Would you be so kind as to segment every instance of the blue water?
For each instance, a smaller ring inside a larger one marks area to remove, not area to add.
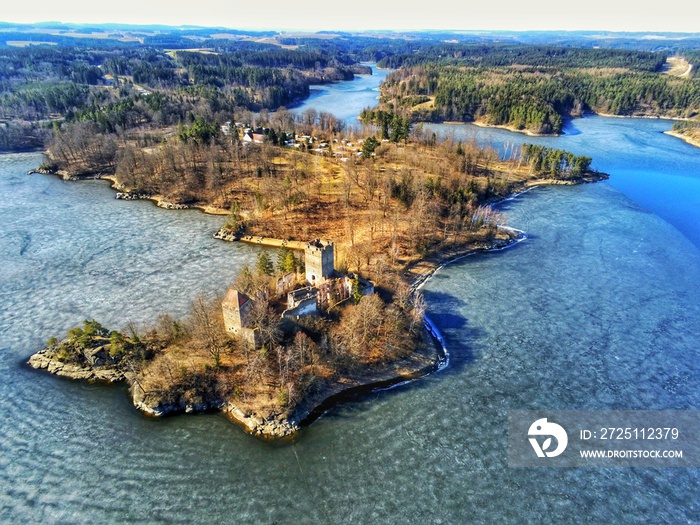
[[[434,130],[441,135],[453,136],[458,140],[476,140],[480,143],[493,145],[505,156],[508,143],[510,152],[514,146],[527,142],[545,145],[592,157],[594,168],[612,175],[609,183],[643,207],[668,221],[690,239],[696,246],[700,247],[700,149],[663,133],[671,129],[672,121],[656,119],[634,119],[591,116],[569,121],[565,127],[565,134],[559,137],[530,137],[504,130],[483,128],[472,125],[427,125],[426,129]]]
[[[513,409],[698,409],[700,405],[700,303],[696,292],[700,276],[700,251],[688,235],[657,209],[665,195],[683,193],[675,182],[697,177],[698,151],[658,133],[662,122],[592,118],[573,122],[580,133],[549,140],[594,157],[598,168],[612,173],[611,182],[574,187],[537,188],[503,205],[511,225],[526,231],[529,239],[506,251],[470,256],[442,269],[424,287],[431,319],[442,332],[451,357],[448,369],[415,382],[336,407],[288,443],[272,444],[254,439],[218,415],[147,419],[132,408],[124,390],[66,381],[26,368],[22,363],[49,338],[92,316],[109,326],[153,320],[162,310],[181,315],[194,295],[224,290],[240,266],[255,259],[255,248],[211,239],[221,220],[193,211],[171,213],[146,202],[115,201],[112,190],[100,182],[66,183],[54,177],[24,174],[42,160],[35,153],[0,157],[0,523],[324,523],[328,524],[595,523],[699,523],[700,473],[698,469],[627,468],[553,469],[510,468],[507,461],[507,414]],[[673,205],[668,207],[685,223],[693,220]],[[519,136],[488,130],[511,141]]]
[[[321,86],[312,87],[310,97],[291,111],[300,113],[307,109],[312,108],[319,112],[323,111],[331,113],[344,122],[347,128],[362,128],[357,118],[363,109],[377,106],[380,93],[379,87],[390,71],[376,68],[374,63],[366,63],[373,68],[373,75],[356,75],[355,81],[343,82]]]

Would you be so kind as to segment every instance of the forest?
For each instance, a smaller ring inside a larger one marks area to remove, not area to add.
[[[395,69],[383,87],[381,111],[394,114],[403,123],[390,128],[405,136],[408,124],[423,121],[474,121],[542,134],[560,134],[565,118],[589,112],[619,115],[650,115],[693,119],[700,106],[697,66],[691,69],[690,79],[662,74],[667,55],[681,52],[692,64],[700,61],[700,54],[692,39],[672,40],[652,50],[643,39],[597,40],[590,35],[576,34],[551,39],[558,45],[543,45],[537,35],[487,35],[420,33],[394,36],[321,33],[296,36],[266,32],[227,31],[223,36],[205,28],[174,30],[116,27],[85,28],[71,37],[72,26],[49,24],[43,30],[9,27],[0,36],[0,149],[6,151],[45,147],[57,129],[76,122],[93,122],[103,133],[118,134],[137,129],[162,138],[179,126],[203,117],[211,126],[221,126],[236,114],[274,110],[287,107],[308,96],[310,85],[349,79],[372,71],[361,61],[378,61],[378,66]],[[389,138],[389,123],[376,121],[383,139]],[[32,43],[17,46],[13,42]]]
[[[466,67],[492,67],[533,66],[540,68],[623,68],[641,71],[654,72],[660,70],[666,59],[665,53],[620,49],[603,49],[534,45],[530,46],[516,45],[481,45],[449,43],[423,45],[417,52],[399,53],[383,58],[378,62],[378,66],[393,69],[405,68],[423,64],[456,65]]]
[[[320,50],[288,50],[276,45],[234,40],[220,41],[209,51],[168,50],[151,45],[127,44],[107,40],[87,46],[63,45],[54,46],[0,47],[0,149],[19,150],[44,146],[56,128],[73,122],[92,121],[103,131],[115,133],[137,127],[160,129],[200,117],[219,125],[230,119],[233,112],[269,110],[289,105],[309,95],[309,85],[351,79],[355,73],[372,72],[338,50],[331,54]]]
[[[560,69],[535,66],[509,67],[466,67],[431,63],[413,67],[399,69],[389,76],[383,86],[382,104],[386,107],[410,116],[413,121],[480,121],[495,125],[507,125],[519,130],[526,130],[540,134],[561,134],[564,117],[581,116],[585,112],[630,116],[637,115],[688,118],[696,116],[700,110],[700,83],[694,80],[629,68],[593,66]]]
[[[5,151],[45,147],[57,131],[78,122],[93,122],[100,132],[115,135],[136,132],[157,143],[180,127],[204,119],[209,127],[221,126],[235,115],[284,108],[309,95],[309,85],[347,79],[369,71],[363,60],[378,60],[379,66],[395,69],[383,86],[380,108],[374,114],[365,112],[363,122],[380,126],[380,139],[406,138],[411,125],[422,121],[473,121],[541,134],[561,134],[564,119],[590,112],[618,115],[646,115],[694,119],[700,107],[700,86],[696,78],[698,67],[691,68],[691,79],[662,74],[668,53],[683,52],[691,64],[700,60],[700,53],[690,38],[683,41],[688,48],[681,50],[679,41],[669,39],[666,47],[650,51],[648,44],[629,34],[625,46],[593,47],[592,35],[572,34],[561,45],[523,44],[516,40],[538,42],[537,35],[507,35],[502,44],[494,42],[495,36],[425,33],[397,37],[323,33],[301,36],[232,30],[223,37],[206,28],[177,31],[93,27],[71,37],[72,26],[57,24],[44,27],[46,33],[13,28],[0,36],[0,148]],[[14,38],[46,45],[10,46]],[[582,42],[578,47],[567,42]]]

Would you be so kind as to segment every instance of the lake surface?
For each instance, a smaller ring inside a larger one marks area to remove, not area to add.
[[[511,225],[526,231],[529,239],[505,251],[469,256],[440,270],[424,288],[431,318],[442,332],[451,355],[450,367],[416,382],[338,406],[289,442],[273,444],[257,440],[218,415],[147,419],[131,407],[124,389],[71,382],[29,369],[22,363],[48,339],[92,316],[108,326],[151,321],[163,310],[182,315],[195,294],[222,292],[242,265],[255,259],[257,248],[211,239],[223,219],[192,212],[164,211],[147,202],[118,202],[107,185],[99,181],[71,183],[49,176],[24,174],[42,161],[38,154],[0,155],[0,398],[0,523],[306,523],[347,524],[424,523],[699,523],[700,469],[623,468],[543,469],[510,468],[507,462],[507,412],[517,409],[692,409],[700,408],[700,304],[697,291],[700,280],[700,251],[691,236],[657,208],[665,205],[684,222],[696,220],[665,201],[667,195],[695,191],[684,179],[697,180],[700,151],[658,133],[668,122],[589,118],[573,122],[579,133],[549,140],[595,158],[595,166],[612,174],[611,182],[574,187],[538,188],[503,204]],[[327,85],[328,97],[348,87]]]
[[[481,144],[494,145],[504,157],[521,143],[535,143],[566,150],[593,158],[593,168],[612,174],[610,184],[643,207],[668,221],[690,239],[696,246],[700,247],[700,149],[662,133],[671,129],[672,121],[657,119],[606,118],[595,115],[568,121],[564,129],[565,134],[559,137],[532,137],[500,129],[484,128],[469,124],[455,125],[426,125],[426,129],[433,131],[442,136],[449,136],[459,140],[475,140]]]
[[[298,114],[310,108],[331,113],[344,122],[348,128],[356,127],[361,128],[361,124],[357,118],[363,109],[377,106],[380,93],[379,87],[391,70],[378,69],[375,64],[366,63],[373,68],[373,75],[356,75],[354,81],[311,87],[310,96],[303,102],[290,110]]]

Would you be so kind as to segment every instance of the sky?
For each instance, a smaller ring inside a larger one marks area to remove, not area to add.
[[[427,29],[462,30],[588,30],[700,32],[700,2],[693,0],[669,0],[654,3],[637,0],[587,0],[580,2],[561,0],[454,0],[411,2],[407,0],[335,0],[330,2],[283,0],[210,0],[200,3],[189,0],[120,0],[116,2],[101,2],[93,0],[8,0],[0,11],[0,21],[30,23],[44,21],[83,23],[115,23],[216,26],[246,29],[310,30],[404,30]]]

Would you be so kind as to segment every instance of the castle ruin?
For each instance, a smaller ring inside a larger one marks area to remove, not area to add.
[[[257,336],[257,329],[253,326],[251,321],[253,305],[253,300],[241,292],[232,288],[227,293],[222,302],[222,310],[225,328],[229,332],[233,334],[238,335],[250,343],[255,347]]]
[[[334,245],[332,241],[316,239],[304,245],[306,287],[293,289],[295,274],[290,273],[277,280],[277,293],[279,297],[287,291],[286,309],[281,314],[282,318],[291,320],[317,313],[319,307],[323,308],[343,301],[353,296],[355,286],[361,295],[374,294],[374,287],[372,283],[355,274],[343,275],[336,272],[334,265]],[[230,289],[222,303],[222,307],[225,326],[228,332],[239,336],[253,346],[257,346],[259,342],[259,330],[252,324],[251,317],[254,300],[234,289]]]

